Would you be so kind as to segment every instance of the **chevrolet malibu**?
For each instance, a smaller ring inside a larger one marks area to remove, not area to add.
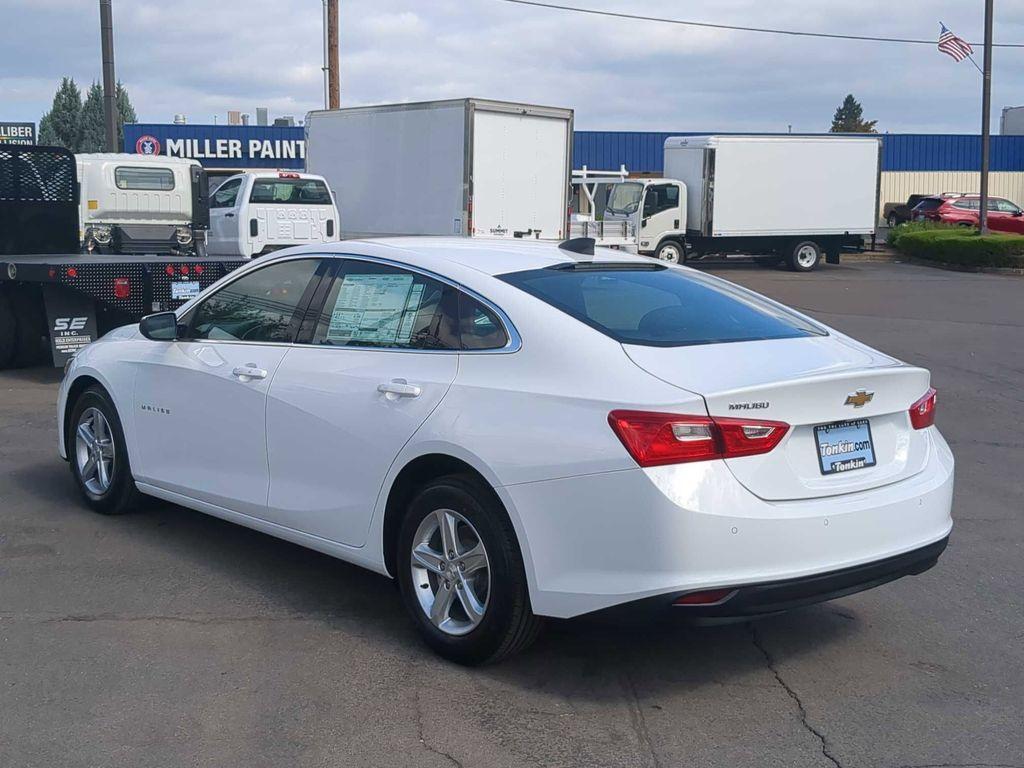
[[[552,244],[411,238],[311,246],[281,252],[233,272],[175,312],[155,314],[103,337],[74,357],[59,391],[59,446],[88,506],[107,515],[129,511],[145,493],[312,548],[392,577],[417,628],[435,652],[464,664],[497,661],[534,640],[544,619],[637,605],[702,621],[743,619],[854,593],[933,566],[944,549],[952,526],[953,456],[934,424],[936,399],[928,371],[900,362],[762,296],[698,271],[594,248],[591,240]]]

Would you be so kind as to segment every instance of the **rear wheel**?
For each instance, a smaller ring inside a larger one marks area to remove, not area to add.
[[[495,662],[526,648],[538,635],[542,621],[531,612],[522,559],[511,523],[492,491],[471,477],[455,475],[437,479],[423,488],[414,498],[401,525],[396,574],[404,603],[426,643],[441,656],[461,664],[476,665]]]
[[[132,477],[123,430],[116,409],[106,392],[97,386],[84,391],[72,409],[67,436],[67,449],[72,473],[87,505],[95,511],[104,514],[115,515],[132,511],[138,501],[139,495]]]
[[[895,214],[890,214],[887,220],[887,224],[889,229],[894,229],[898,226],[900,222]]]
[[[811,271],[817,267],[821,260],[822,254],[820,246],[816,243],[812,241],[801,241],[794,244],[789,257],[789,265],[792,270],[800,272],[807,272]]]
[[[659,246],[655,254],[657,259],[671,263],[682,263],[683,259],[683,250],[679,243],[672,241],[666,241]]]

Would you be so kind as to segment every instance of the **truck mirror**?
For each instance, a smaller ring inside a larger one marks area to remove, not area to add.
[[[172,312],[163,312],[145,316],[140,323],[140,331],[144,337],[156,341],[175,341],[178,337],[178,323],[176,314]]]

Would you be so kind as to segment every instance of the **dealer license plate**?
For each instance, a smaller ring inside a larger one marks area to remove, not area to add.
[[[179,281],[170,283],[172,300],[188,300],[194,298],[200,294],[200,283],[197,281]]]
[[[817,426],[813,428],[821,473],[825,475],[834,474],[875,466],[876,462],[870,426],[868,419],[858,419]]]

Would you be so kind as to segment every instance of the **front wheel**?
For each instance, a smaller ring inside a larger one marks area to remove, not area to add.
[[[459,664],[474,665],[496,662],[527,647],[538,635],[542,621],[531,612],[522,559],[510,520],[491,491],[472,478],[463,476],[448,476],[431,482],[415,496],[401,525],[396,575],[405,605],[426,643],[440,655]]]
[[[895,229],[900,223],[898,219],[895,214],[890,214],[887,220],[887,225],[890,230]]]
[[[798,272],[808,272],[813,270],[817,267],[821,260],[822,253],[819,245],[812,241],[802,241],[795,244],[789,256],[789,264],[791,269]]]
[[[86,390],[73,406],[67,434],[67,448],[72,474],[87,505],[100,514],[116,515],[132,511],[137,503],[139,494],[132,477],[122,426],[115,407],[106,392],[97,386]]]
[[[657,250],[655,255],[658,260],[679,264],[683,262],[683,249],[676,241],[668,241],[661,244]]]

